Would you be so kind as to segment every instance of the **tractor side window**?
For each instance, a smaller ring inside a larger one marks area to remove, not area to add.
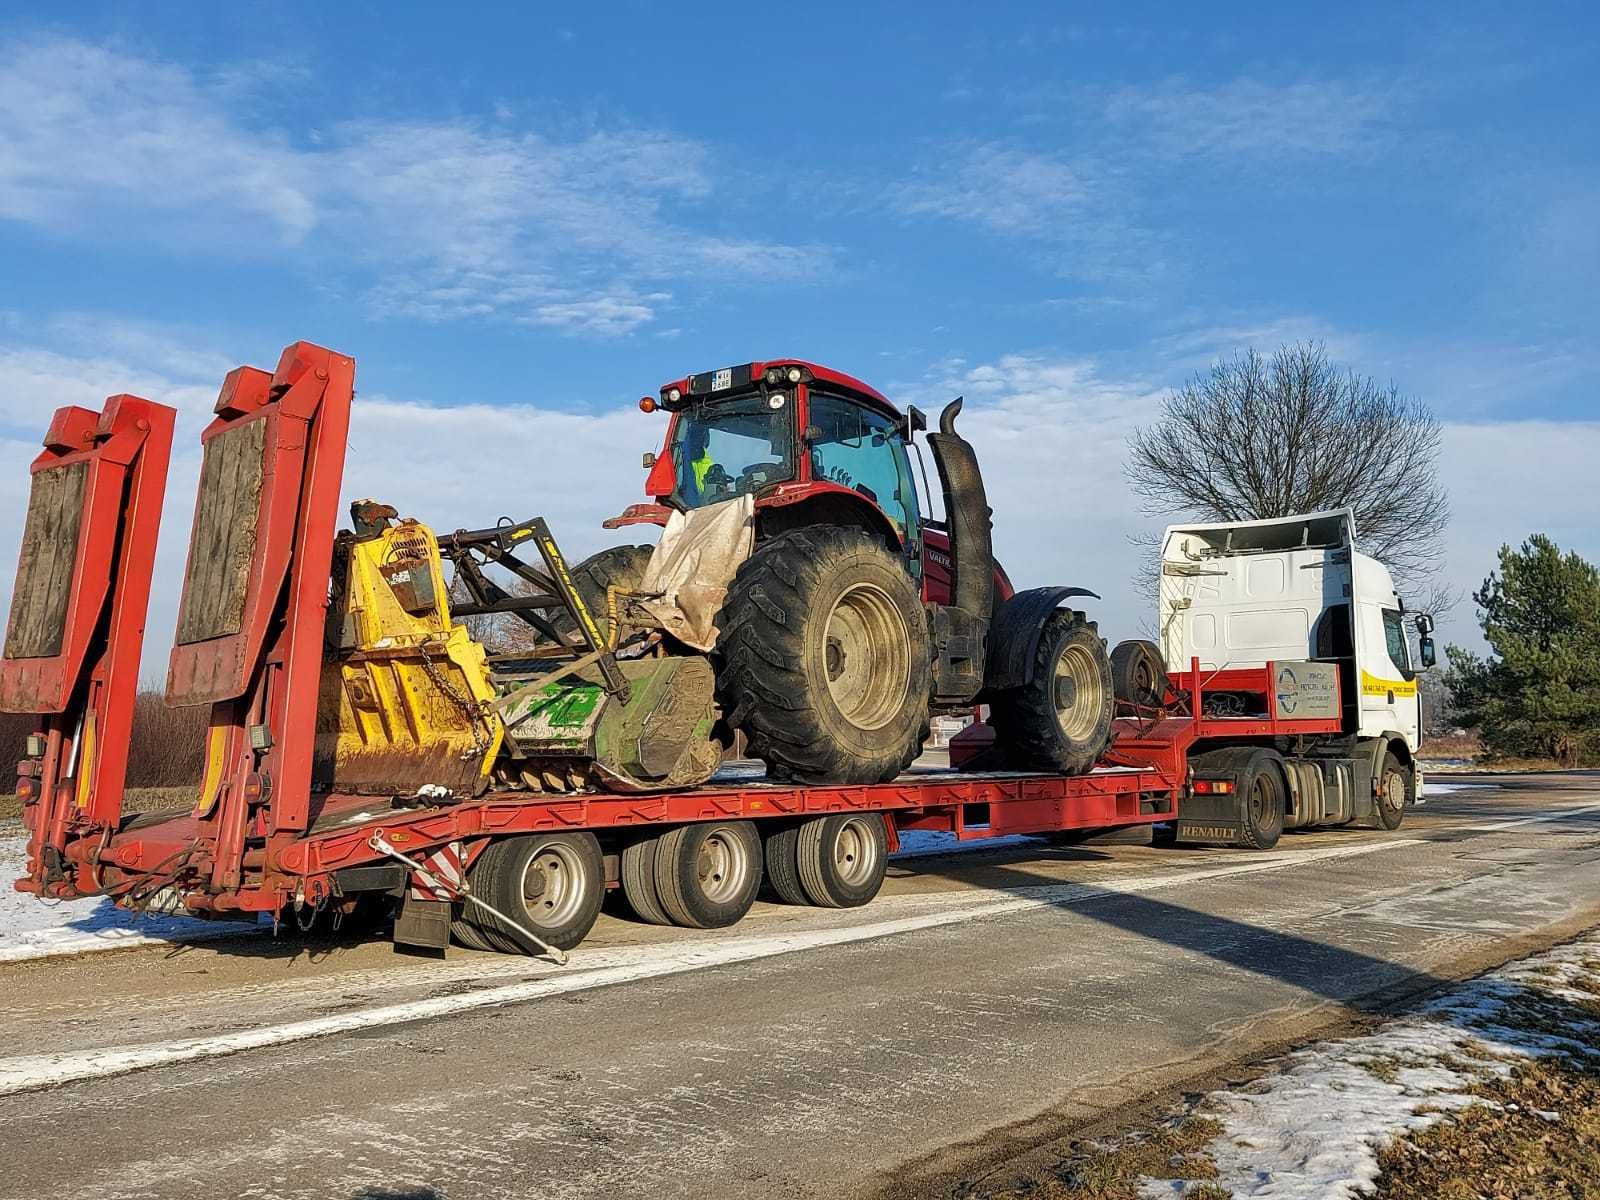
[[[1397,610],[1383,609],[1382,614],[1386,647],[1389,659],[1402,673],[1408,679],[1413,676],[1405,631],[1403,614]]]
[[[903,540],[915,532],[916,502],[909,467],[895,422],[850,401],[813,390],[810,395],[808,439],[813,479],[828,481],[854,490],[878,506],[893,524]]]

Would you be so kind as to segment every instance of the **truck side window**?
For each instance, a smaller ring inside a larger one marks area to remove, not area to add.
[[[1401,670],[1403,677],[1409,680],[1416,674],[1411,668],[1408,645],[1405,633],[1403,615],[1397,610],[1384,609],[1382,613],[1387,653],[1392,663]]]

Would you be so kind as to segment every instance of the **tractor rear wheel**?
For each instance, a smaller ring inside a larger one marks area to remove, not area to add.
[[[585,559],[570,571],[573,583],[603,637],[609,637],[609,622],[607,616],[607,590],[613,586],[625,591],[637,590],[653,551],[649,545],[625,545],[605,549]],[[564,610],[555,610],[549,621],[564,637],[576,633],[576,624]]]
[[[854,528],[810,527],[787,532],[762,543],[737,572],[718,620],[720,633],[715,655],[718,697],[730,727],[745,732],[749,753],[765,762],[772,776],[809,784],[870,784],[891,780],[918,755],[927,725],[931,672],[929,636],[917,589],[903,562],[875,537]]]
[[[991,707],[990,723],[1008,766],[1076,775],[1091,771],[1109,743],[1114,704],[1110,662],[1096,626],[1079,612],[1060,610],[1048,617],[1040,636],[1030,681],[997,697]]]

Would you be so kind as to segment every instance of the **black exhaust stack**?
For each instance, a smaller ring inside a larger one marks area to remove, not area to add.
[[[972,700],[983,687],[985,671],[985,646],[993,604],[994,574],[991,512],[973,446],[954,431],[954,422],[964,403],[960,396],[944,407],[939,420],[939,432],[927,435],[941,482],[950,548],[952,578],[951,605],[934,610],[933,631],[935,647],[935,702],[960,704]]]

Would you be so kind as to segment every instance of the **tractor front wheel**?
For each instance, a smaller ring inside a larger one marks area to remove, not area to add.
[[[918,755],[927,724],[931,671],[929,636],[917,589],[903,562],[879,540],[858,529],[819,527],[793,530],[762,543],[738,571],[720,615],[716,655],[718,696],[730,727],[744,731],[750,753],[765,762],[772,776],[808,784],[871,784],[893,779]]]

